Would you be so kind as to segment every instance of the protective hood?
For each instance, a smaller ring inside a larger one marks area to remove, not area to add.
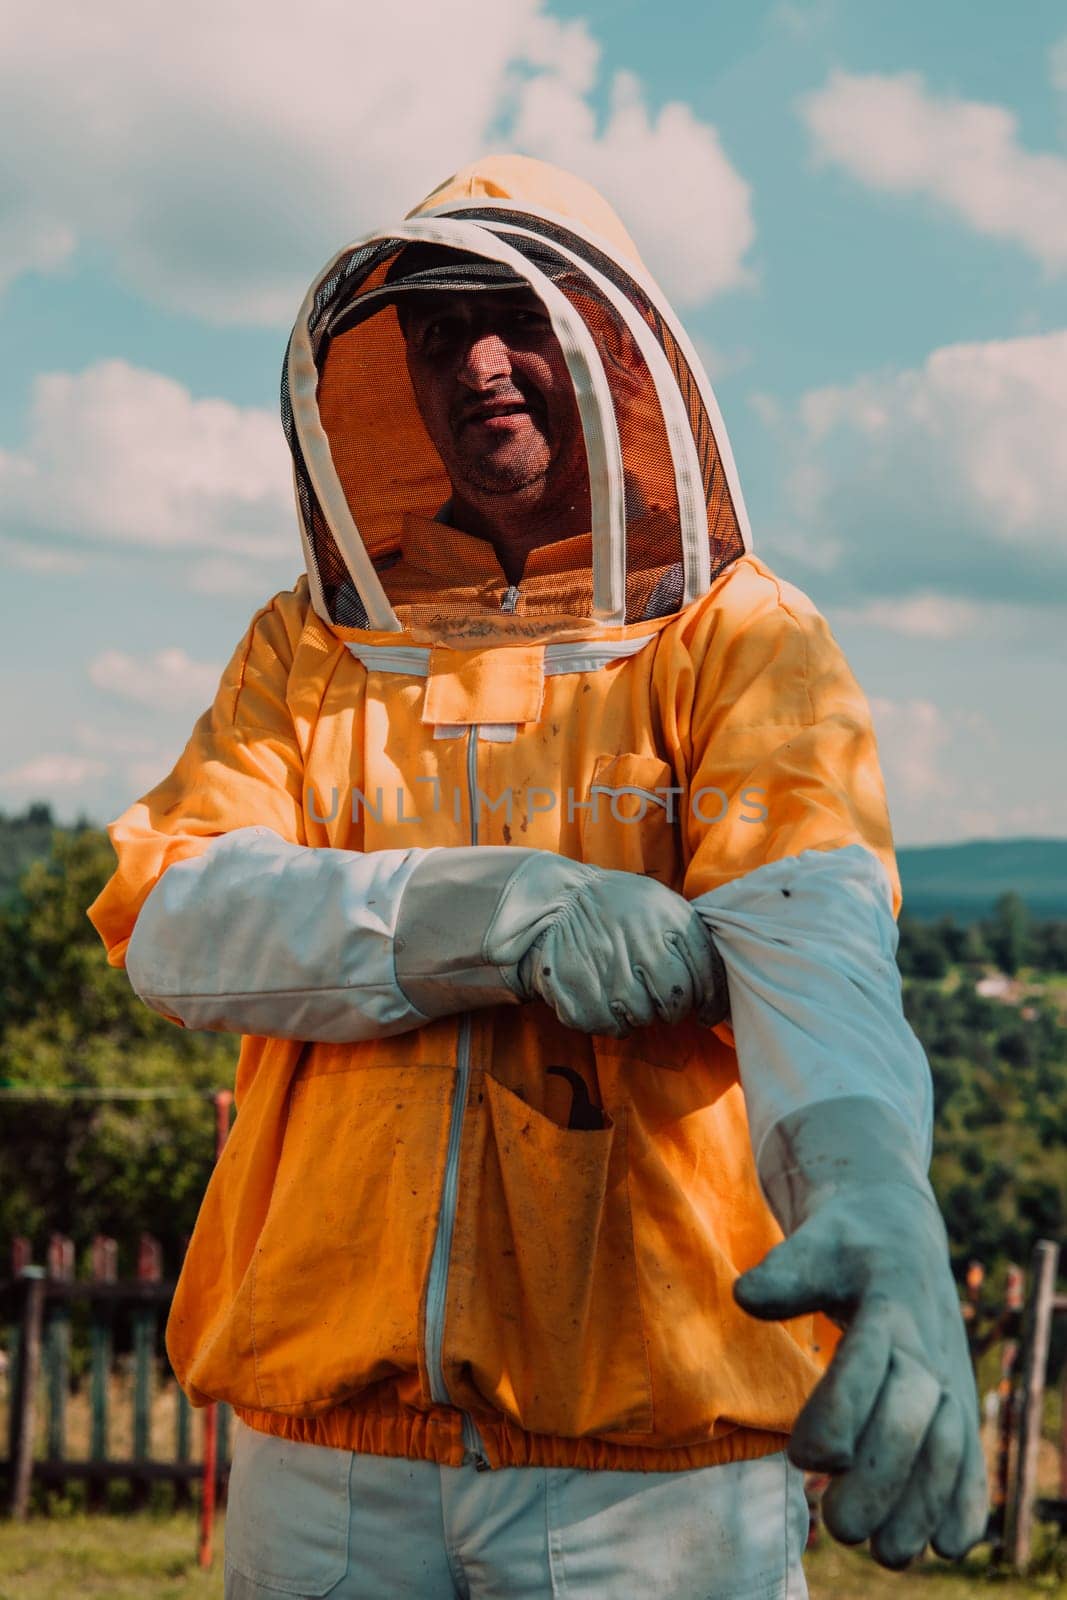
[[[587,635],[671,616],[704,595],[718,575],[750,546],[748,524],[733,459],[708,378],[690,341],[612,210],[589,185],[545,164],[514,155],[483,159],[442,184],[402,222],[358,240],[338,253],[312,284],[294,327],[283,373],[281,415],[294,460],[297,501],[312,604],[333,628],[445,638],[478,618],[482,643],[513,632],[516,612],[542,637]],[[450,477],[416,403],[401,320],[405,295],[465,291],[481,295],[506,287],[534,291],[558,344],[584,450],[577,452],[589,527],[576,535],[573,526],[533,552],[519,586],[506,585],[489,544],[452,525]]]

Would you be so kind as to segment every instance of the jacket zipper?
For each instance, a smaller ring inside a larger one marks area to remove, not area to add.
[[[457,1204],[462,1132],[471,1071],[471,1018],[465,1013],[459,1023],[456,1078],[452,1101],[441,1205],[429,1272],[426,1311],[426,1355],[431,1397],[435,1404],[452,1405],[443,1374],[442,1347],[450,1261]],[[472,724],[468,737],[467,774],[471,823],[470,843],[478,844],[478,825],[476,801],[478,726]],[[483,1441],[469,1412],[461,1412],[463,1443],[478,1470],[489,1469]]]
[[[500,611],[506,614],[515,614],[517,603],[520,597],[520,588],[516,585],[509,585],[501,598]]]

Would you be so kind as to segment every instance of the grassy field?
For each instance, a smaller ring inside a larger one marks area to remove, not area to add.
[[[188,1600],[222,1600],[221,1518],[215,1565],[211,1572],[199,1572],[195,1560],[196,1526],[192,1513],[158,1516],[145,1513],[123,1517],[77,1515],[35,1519],[21,1527],[0,1523],[0,1600]],[[1032,1600],[1041,1595],[1067,1596],[1067,1561],[1057,1576],[1051,1568],[1027,1582],[990,1575],[983,1552],[958,1569],[932,1559],[905,1574],[891,1574],[875,1566],[863,1552],[845,1550],[826,1539],[807,1561],[812,1600],[965,1600],[981,1593],[1002,1600]]]
[[[222,1600],[223,1515],[219,1517],[214,1570],[202,1573],[196,1565],[196,1522],[193,1512],[86,1516],[57,1504],[57,1515],[35,1517],[20,1528],[0,1519],[0,1600]],[[990,1573],[985,1550],[957,1569],[933,1558],[904,1574],[892,1574],[874,1564],[864,1552],[837,1547],[825,1533],[806,1563],[812,1600],[967,1600],[984,1594],[991,1600],[1028,1600],[1048,1594],[1067,1600],[1067,1540],[1060,1547],[1059,1561],[1039,1557],[1033,1578],[1026,1582]],[[151,1410],[152,1453],[164,1459],[173,1453],[177,1395],[173,1382],[155,1385]],[[1039,1459],[1040,1491],[1054,1495],[1058,1478],[1059,1394],[1046,1393],[1047,1415]],[[129,1373],[113,1377],[111,1389],[111,1447],[114,1454],[129,1454],[132,1441]],[[89,1418],[85,1386],[68,1401],[68,1449],[74,1459],[88,1456]],[[199,1454],[199,1417],[194,1423],[193,1452]],[[984,1442],[991,1453],[993,1441],[988,1432]],[[642,1595],[610,1600],[647,1600]]]
[[[221,1549],[217,1551],[213,1571],[202,1573],[196,1566],[196,1523],[192,1513],[166,1516],[143,1514],[120,1517],[75,1515],[70,1517],[36,1518],[24,1525],[0,1524],[0,1600],[136,1600],[223,1600]]]
[[[196,1566],[196,1525],[193,1513],[88,1516],[68,1510],[63,1514],[35,1517],[21,1528],[0,1519],[0,1600],[222,1600],[222,1552],[225,1520],[219,1517],[215,1570],[203,1574]],[[1025,1583],[990,1573],[984,1551],[959,1569],[933,1559],[904,1574],[892,1574],[876,1566],[862,1551],[844,1550],[824,1535],[807,1562],[812,1600],[963,1600],[987,1594],[990,1600],[1031,1600],[1046,1593],[1067,1600],[1067,1541],[1061,1542],[1058,1560],[1039,1557],[1033,1578]],[[173,1455],[177,1392],[172,1382],[156,1384],[151,1407],[152,1454],[163,1458]],[[1046,1414],[1039,1459],[1040,1493],[1055,1495],[1058,1483],[1059,1393],[1046,1393]],[[111,1398],[111,1447],[114,1454],[129,1454],[132,1442],[129,1374],[113,1378]],[[68,1403],[68,1448],[73,1458],[88,1456],[89,1418],[84,1386]],[[193,1453],[198,1456],[199,1426],[194,1422]],[[991,1456],[993,1440],[987,1430],[985,1442]],[[617,1600],[646,1600],[627,1596]]]

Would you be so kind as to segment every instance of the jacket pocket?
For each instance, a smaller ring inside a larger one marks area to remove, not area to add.
[[[234,1315],[244,1309],[249,1317],[258,1407],[311,1414],[388,1377],[417,1369],[419,1308],[430,1260],[444,1166],[453,1073],[450,1067],[362,1067],[302,1078],[294,1087],[270,1206]]]
[[[600,757],[595,766],[588,798],[589,809],[582,810],[580,828],[582,860],[593,865],[645,875],[672,886],[681,872],[677,820],[682,802],[671,766],[657,757],[628,754]]]
[[[494,1406],[528,1431],[570,1437],[616,1431],[648,1432],[652,1425],[652,1400],[637,1282],[628,1187],[625,1119],[596,1128],[560,1128],[491,1076],[483,1081],[488,1114],[483,1123],[482,1170],[476,1205],[469,1205],[457,1235],[445,1352],[456,1364],[448,1385],[455,1400],[466,1371],[473,1386],[470,1403]]]

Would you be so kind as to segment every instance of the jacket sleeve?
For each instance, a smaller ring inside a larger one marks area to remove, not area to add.
[[[781,1129],[791,1115],[830,1100],[874,1100],[898,1113],[913,1132],[917,1160],[929,1162],[932,1102],[927,1059],[904,1017],[896,956],[899,886],[870,710],[826,624],[807,598],[748,559],[725,582],[694,628],[675,667],[674,694],[666,710],[690,777],[684,828],[687,866],[684,891],[709,926],[728,971],[732,1029],[761,1179],[781,1160]]]
[[[303,1040],[350,1042],[402,1032],[472,1005],[516,1003],[513,981],[484,955],[481,940],[503,888],[528,851],[482,851],[474,878],[465,862],[468,940],[457,940],[450,852],[412,848],[363,853],[308,844],[305,829],[303,755],[286,692],[302,626],[302,607],[292,594],[278,596],[254,621],[224,674],[213,705],[200,719],[176,767],[163,782],[128,810],[109,830],[118,859],[116,872],[88,912],[115,966],[125,966],[133,987],[148,1005],[183,1026]],[[451,937],[444,942],[435,926],[447,908]]]

